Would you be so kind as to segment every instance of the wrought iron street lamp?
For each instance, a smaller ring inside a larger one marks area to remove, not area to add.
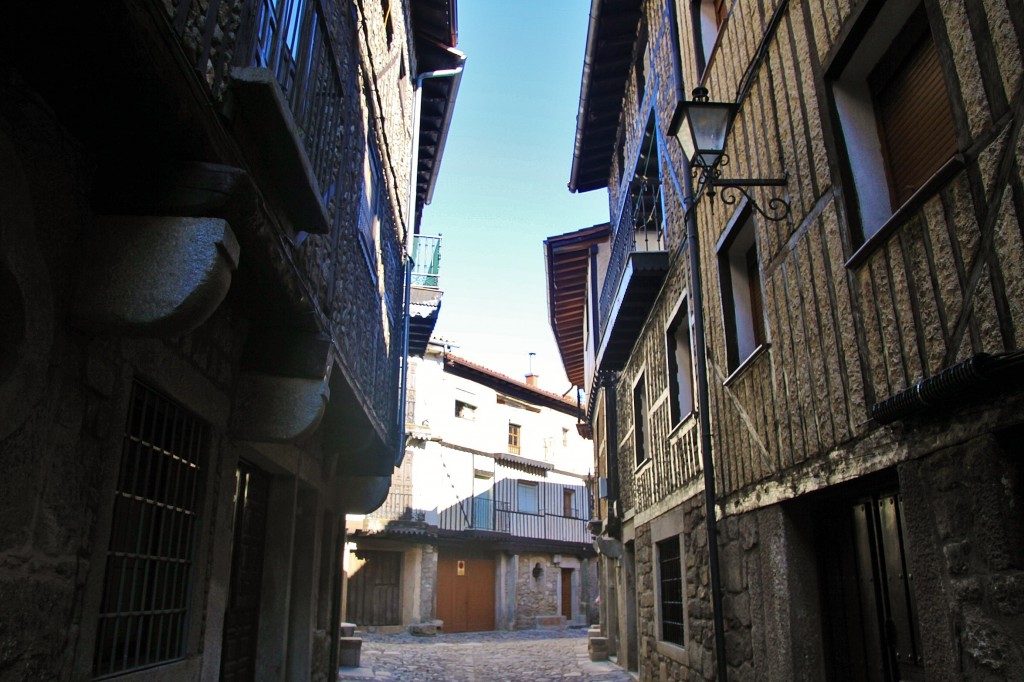
[[[786,186],[788,177],[764,179],[740,178],[722,178],[722,168],[729,164],[728,156],[724,152],[732,122],[737,110],[737,104],[710,101],[707,88],[700,87],[693,89],[692,100],[679,101],[668,132],[679,142],[690,165],[691,172],[698,185],[693,206],[702,194],[714,196],[718,187],[723,190],[721,197],[724,204],[736,204],[737,197],[727,194],[725,190],[734,189],[747,198],[752,207],[766,219],[772,221],[781,221],[789,215],[790,209],[787,201],[780,197],[770,197],[767,210],[762,208],[747,189],[751,187]]]
[[[708,89],[699,87],[693,90],[693,99],[689,101],[682,100],[677,106],[669,131],[680,143],[691,166],[700,168],[704,173],[710,172],[717,167],[723,155],[727,137],[736,109],[736,104],[709,101]]]

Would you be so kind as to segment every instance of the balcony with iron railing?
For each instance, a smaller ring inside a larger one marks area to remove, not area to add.
[[[412,285],[418,287],[439,288],[439,272],[441,239],[441,235],[417,235],[414,237],[413,254],[414,266],[412,272]]]
[[[413,266],[411,276],[409,333],[409,354],[420,356],[424,353],[437,321],[441,303],[442,293],[439,287],[439,268],[441,257],[441,237],[430,235],[416,235],[413,244]]]
[[[600,291],[598,303],[599,334],[596,340],[599,370],[622,370],[668,271],[668,254],[666,247],[660,180],[656,172],[648,174],[637,174],[630,183],[615,223],[607,271]]]

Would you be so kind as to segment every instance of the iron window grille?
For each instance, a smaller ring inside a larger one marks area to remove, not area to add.
[[[661,625],[661,640],[681,646],[684,646],[684,617],[683,600],[685,592],[683,582],[680,543],[679,537],[676,536],[657,543],[657,551],[659,566],[659,590]]]
[[[121,466],[114,496],[113,517],[97,631],[93,670],[94,677],[106,677],[174,661],[185,657],[196,535],[201,497],[201,477],[206,465],[207,426],[168,398],[137,382],[133,387],[122,450]]]

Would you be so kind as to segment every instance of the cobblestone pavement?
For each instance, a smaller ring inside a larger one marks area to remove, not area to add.
[[[569,680],[575,682],[632,682],[633,678],[610,661],[592,662],[588,658],[586,630],[570,629],[558,631],[527,631],[448,634],[431,637],[417,637],[407,634],[362,634],[361,666],[357,668],[341,668],[338,681],[367,680],[397,682],[540,682]]]

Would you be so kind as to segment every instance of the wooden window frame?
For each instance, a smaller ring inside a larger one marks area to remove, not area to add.
[[[521,425],[509,422],[508,427],[508,453],[518,455],[521,453]]]

